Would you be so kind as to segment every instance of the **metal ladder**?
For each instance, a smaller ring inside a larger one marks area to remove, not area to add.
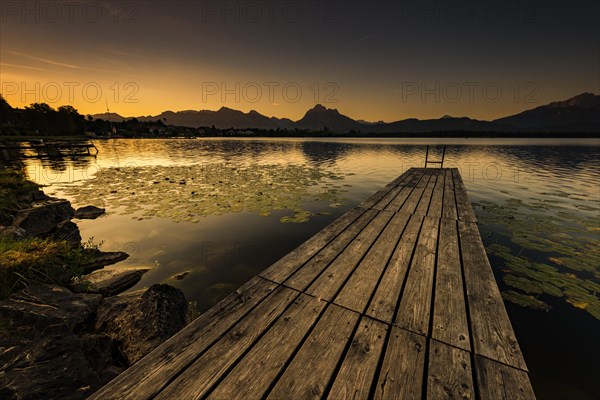
[[[443,145],[442,152],[442,156],[441,161],[429,161],[428,159],[429,149],[429,145],[427,145],[426,148],[426,156],[425,163],[424,167],[427,168],[428,164],[440,164],[440,168],[443,168],[444,156],[445,158],[446,145]]]

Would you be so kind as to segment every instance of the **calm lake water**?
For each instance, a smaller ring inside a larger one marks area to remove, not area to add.
[[[409,168],[423,166],[426,144],[448,144],[445,167],[459,167],[479,220],[481,233],[510,317],[529,368],[537,396],[541,399],[600,399],[599,367],[600,345],[600,140],[376,139],[222,139],[126,140],[97,141],[98,158],[46,161],[26,160],[26,168],[31,179],[49,185],[45,192],[70,199],[76,207],[92,204],[106,207],[108,214],[96,220],[78,222],[85,240],[90,237],[105,250],[124,250],[132,256],[113,268],[151,267],[133,291],[161,281],[179,287],[202,312]]]

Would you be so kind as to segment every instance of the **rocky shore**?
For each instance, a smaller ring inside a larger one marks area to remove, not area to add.
[[[15,244],[36,238],[44,239],[41,243],[50,246],[57,243],[68,244],[80,257],[80,262],[74,267],[54,268],[39,279],[16,280],[22,286],[0,301],[0,398],[4,400],[15,399],[84,399],[162,343],[189,323],[190,313],[186,299],[180,290],[166,284],[157,284],[138,292],[122,293],[139,281],[147,269],[103,268],[127,258],[127,254],[120,252],[102,252],[96,248],[83,248],[79,230],[73,219],[98,218],[105,210],[90,206],[75,210],[67,200],[47,197],[41,190],[33,189],[24,194],[20,192],[15,206],[0,210],[0,241]],[[21,273],[10,270],[9,258],[15,255],[5,249],[0,266],[3,277]],[[2,187],[2,195],[6,195],[6,187]]]

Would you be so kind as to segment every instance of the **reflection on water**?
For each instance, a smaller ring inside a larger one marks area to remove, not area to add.
[[[87,165],[79,165],[69,159],[50,165],[26,159],[26,169],[33,180],[51,185],[45,191],[68,197],[77,205],[104,204],[109,214],[97,220],[79,222],[84,240],[92,235],[107,250],[126,250],[132,256],[122,264],[153,267],[134,289],[163,281],[178,287],[203,311],[410,167],[424,166],[424,144],[448,143],[445,167],[459,167],[478,217],[482,234],[497,279],[507,302],[507,308],[529,367],[538,398],[600,398],[600,389],[595,379],[599,349],[600,235],[600,140],[522,140],[334,139],[247,139],[176,140],[113,140],[96,142],[100,154]]]

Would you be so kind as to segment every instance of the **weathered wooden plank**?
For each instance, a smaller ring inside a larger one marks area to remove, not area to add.
[[[374,399],[379,400],[383,400],[388,399],[392,400],[401,399],[406,400],[421,399],[423,380],[424,376],[425,354],[425,337],[407,331],[391,325],[391,332],[387,347],[384,351],[385,356],[375,389]]]
[[[402,176],[403,179],[399,182],[397,186],[413,187],[417,184],[424,172],[424,169],[420,168],[410,168],[409,170],[410,174],[406,174]]]
[[[443,203],[444,195],[444,180],[442,177],[438,177],[434,189],[430,203],[429,209],[427,215],[432,217],[441,218],[442,214]]]
[[[387,323],[392,323],[402,287],[416,243],[422,223],[423,216],[412,215],[392,256],[372,299],[367,311],[367,315]]]
[[[334,382],[328,398],[333,400],[344,399],[367,399],[372,386],[375,373],[382,351],[389,326],[374,320],[366,317],[362,317],[359,326]]]
[[[527,368],[521,353],[494,277],[478,231],[477,225],[473,222],[459,221],[458,223],[463,265],[473,340],[473,346],[476,353],[509,365],[526,370]]]
[[[394,214],[382,210],[328,267],[323,272],[305,292],[309,294],[326,300],[331,301],[351,273],[378,237],[389,221]]]
[[[420,180],[425,173],[425,169],[415,169],[409,181],[404,184],[401,191],[389,203],[385,208],[386,211],[397,212],[401,209],[405,202],[413,191]]]
[[[430,340],[429,345],[429,362],[427,386],[427,398],[436,400],[441,399],[475,399],[470,353],[465,351],[434,340]]]
[[[276,384],[267,398],[272,399],[320,399],[332,378],[336,367],[349,340],[360,315],[332,304],[330,304],[312,332]]]
[[[452,168],[453,181],[454,185],[456,194],[457,214],[459,219],[467,221],[476,221],[476,217],[474,213],[470,202],[468,198],[467,192],[462,178],[457,168]]]
[[[376,204],[384,197],[395,187],[402,183],[410,181],[410,177],[414,174],[418,172],[416,168],[411,168],[404,173],[399,176],[391,182],[361,203],[359,207],[368,208],[372,208]]]
[[[469,351],[471,350],[470,343],[460,258],[456,222],[448,219],[441,219],[436,274],[436,281],[432,337],[438,340]]]
[[[423,215],[427,215],[428,210],[433,193],[433,190],[438,179],[443,179],[443,171],[439,170],[430,170],[431,177],[427,185],[424,190],[420,200],[415,210],[415,214]]]
[[[408,197],[402,206],[398,211],[409,213],[414,213],[421,199],[421,197],[428,183],[432,177],[431,172],[427,172],[422,175],[421,178],[414,188],[414,189]]]
[[[303,292],[306,288],[346,247],[372,220],[378,214],[377,210],[368,210],[329,244],[318,252],[313,258],[294,273],[291,277],[284,281],[284,285]]]
[[[526,372],[494,361],[480,356],[475,356],[475,360],[477,383],[481,400],[509,399],[514,400],[535,400],[535,395],[528,376]]]
[[[444,178],[444,195],[442,217],[449,219],[458,219],[457,214],[456,202],[455,197],[455,191],[452,174],[451,170],[445,170],[444,174],[440,179]]]
[[[397,212],[402,206],[406,200],[410,195],[414,189],[414,187],[408,186],[404,186],[396,196],[389,203],[384,210],[391,212]]]
[[[391,189],[379,202],[372,207],[373,209],[380,210],[384,210],[393,199],[398,196],[398,194],[406,188],[401,186],[397,186]]]
[[[276,262],[270,267],[260,273],[260,277],[276,282],[281,283],[312,257],[345,229],[359,218],[367,210],[359,207],[349,211],[295,249]]]
[[[302,294],[279,319],[265,335],[227,376],[209,397],[214,399],[235,398],[262,398],[270,385],[281,370],[302,339],[319,316],[326,303],[306,295]]]
[[[147,399],[152,397],[157,393],[174,377],[188,366],[206,349],[240,319],[272,292],[277,287],[274,283],[255,277],[235,292],[195,320],[176,335],[171,338],[145,357],[91,396],[90,399],[104,400],[109,399]]]
[[[284,311],[300,294],[296,291],[280,286],[270,296],[264,300],[242,320],[234,326],[219,340],[172,382],[155,397],[155,399],[194,399],[205,395],[208,391],[254,342]]]
[[[433,290],[433,283],[435,268],[435,261],[438,233],[439,219],[430,217],[424,217],[423,223],[413,258],[408,275],[405,289],[401,300],[396,322],[401,327],[411,331],[425,335],[428,334],[430,318],[431,302]]]
[[[302,293],[269,330],[261,340],[240,361],[208,397],[213,400],[232,399],[258,399],[263,397],[271,384],[284,367],[287,361],[319,316],[327,303],[318,300]]]
[[[395,214],[378,239],[346,283],[334,301],[337,304],[358,312],[363,313],[379,280],[387,264],[410,217],[410,214],[402,213]]]
[[[371,208],[379,210],[383,210],[388,208],[393,201],[396,201],[396,197],[400,199],[406,197],[405,193],[410,193],[413,189],[424,173],[424,171],[420,169],[414,169],[414,168],[409,171],[411,172],[402,176],[403,179],[378,202]],[[398,210],[395,208],[394,212]]]

